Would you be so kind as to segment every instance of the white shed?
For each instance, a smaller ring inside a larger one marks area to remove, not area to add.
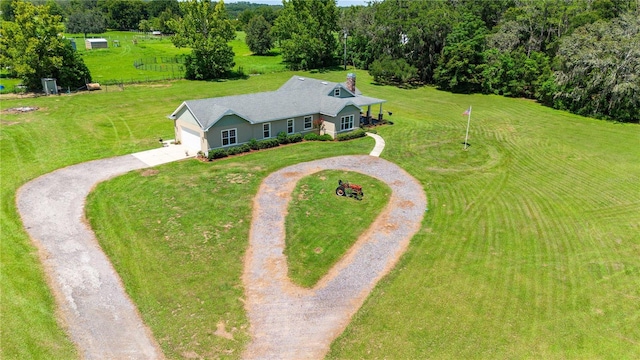
[[[93,49],[104,48],[108,48],[108,43],[106,39],[102,38],[95,38],[91,39],[85,39],[85,45],[87,50]]]

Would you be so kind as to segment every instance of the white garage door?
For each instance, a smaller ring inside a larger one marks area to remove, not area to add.
[[[182,145],[193,151],[201,151],[201,147],[200,136],[198,132],[187,128],[181,127],[181,135]]]

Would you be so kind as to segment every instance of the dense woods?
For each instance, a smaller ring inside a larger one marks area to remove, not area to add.
[[[490,1],[460,0],[432,1],[394,0],[373,1],[366,6],[338,8],[335,0],[283,0],[282,5],[270,6],[245,2],[222,4],[213,1],[210,8],[224,9],[216,17],[223,28],[215,31],[226,34],[215,40],[211,35],[207,46],[193,51],[193,64],[214,65],[215,71],[198,70],[193,78],[204,79],[223,76],[229,69],[233,54],[221,42],[230,38],[229,27],[247,32],[246,42],[255,54],[267,54],[276,46],[291,69],[310,69],[335,66],[344,63],[368,70],[377,82],[403,86],[434,85],[443,90],[464,93],[483,93],[535,99],[546,105],[589,116],[627,122],[639,122],[640,94],[640,12],[637,0],[494,0]],[[209,0],[177,1],[173,0],[34,0],[30,2],[48,6],[50,14],[62,17],[68,32],[91,34],[103,32],[107,29],[156,31],[185,34],[185,27],[179,24],[188,23],[194,6]],[[4,22],[13,22],[15,4],[24,0],[0,0],[0,8]]]
[[[340,25],[345,29],[350,25],[347,43],[349,61],[355,66],[368,69],[378,82],[404,85],[432,84],[447,91],[466,93],[485,93],[536,99],[547,105],[589,116],[632,122],[639,122],[640,93],[640,42],[638,5],[636,1],[620,0],[531,1],[511,0],[480,2],[471,0],[446,2],[388,0],[365,7],[344,10]]]

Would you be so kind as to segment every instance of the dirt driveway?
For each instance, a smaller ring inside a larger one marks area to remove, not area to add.
[[[289,359],[318,359],[325,355],[331,343],[345,328],[375,285],[396,263],[407,247],[411,238],[420,229],[426,206],[426,197],[420,183],[399,167],[388,161],[371,156],[346,156],[325,159],[289,166],[270,175],[264,180],[255,199],[250,237],[250,244],[245,260],[244,280],[246,296],[246,306],[250,322],[250,332],[253,340],[244,354],[244,358]],[[291,194],[298,179],[325,169],[356,171],[379,179],[387,183],[392,189],[392,195],[388,205],[369,228],[348,252],[313,289],[303,289],[291,283],[287,276],[286,258],[283,254],[285,243],[284,223]]]
[[[33,180],[21,187],[17,195],[17,204],[24,226],[39,250],[39,254],[48,276],[48,282],[54,293],[61,317],[73,341],[77,346],[83,359],[162,359],[162,354],[150,332],[143,323],[135,306],[125,292],[120,279],[100,247],[93,232],[85,223],[84,208],[86,197],[97,183],[132,170],[144,168],[150,165],[132,155],[118,157],[84,163],[57,170]]]
[[[243,278],[246,290],[247,308],[253,341],[243,355],[248,358],[268,358],[287,359],[320,358],[327,352],[331,343],[344,329],[375,285],[395,264],[406,249],[412,236],[419,230],[426,206],[426,197],[419,183],[397,165],[372,155],[337,157],[293,165],[269,175],[264,181],[254,201],[253,219]],[[94,161],[63,168],[35,179],[20,188],[16,198],[17,206],[25,227],[38,249],[59,308],[61,317],[72,339],[76,343],[83,359],[156,359],[164,357],[149,329],[143,323],[135,306],[125,292],[120,279],[85,221],[84,208],[86,197],[96,184],[127,172],[185,158],[184,150],[173,148]],[[345,256],[316,287],[310,290],[295,286],[287,279],[287,268],[284,256],[284,219],[293,188],[298,179],[325,169],[356,171],[375,177],[387,183],[393,189],[389,204]]]

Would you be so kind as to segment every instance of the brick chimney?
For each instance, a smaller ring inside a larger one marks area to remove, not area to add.
[[[347,75],[346,84],[346,88],[350,91],[354,93],[355,93],[356,85],[356,75],[353,73],[348,73]]]

